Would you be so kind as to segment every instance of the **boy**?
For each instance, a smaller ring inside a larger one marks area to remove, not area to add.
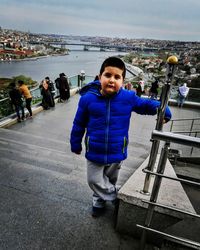
[[[96,217],[102,214],[104,211],[106,201],[112,201],[115,205],[117,197],[117,189],[116,184],[120,167],[123,160],[127,158],[128,134],[131,112],[133,111],[143,115],[155,115],[160,104],[160,102],[154,100],[144,99],[137,96],[134,91],[129,91],[122,88],[123,82],[125,78],[126,70],[124,62],[120,59],[116,57],[108,57],[103,63],[100,70],[99,79],[84,86],[80,92],[82,96],[79,102],[78,109],[74,121],[70,139],[71,147],[71,151],[79,155],[82,150],[81,142],[86,130],[85,141],[86,151],[85,156],[87,160],[87,175],[88,183],[93,192],[93,199],[92,216]],[[168,120],[171,118],[171,113],[168,107],[166,108],[165,119]]]

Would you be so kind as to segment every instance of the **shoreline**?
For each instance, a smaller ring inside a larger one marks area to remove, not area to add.
[[[57,54],[47,55],[34,57],[19,59],[4,60],[0,60],[1,63],[10,63],[14,62],[29,61],[37,61],[35,60],[46,58],[52,56],[62,56],[69,55],[69,53],[65,53],[67,54]]]

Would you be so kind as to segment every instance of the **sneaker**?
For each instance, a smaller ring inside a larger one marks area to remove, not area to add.
[[[17,119],[17,122],[20,123],[21,123],[21,119]]]
[[[25,116],[23,119],[22,117],[22,121],[26,121],[26,120]]]
[[[119,206],[119,199],[117,198],[114,200],[112,200],[112,203],[115,207],[116,208],[120,207]]]
[[[98,207],[94,207],[93,205],[92,210],[92,217],[96,218],[101,216],[105,211],[105,207],[100,208]]]

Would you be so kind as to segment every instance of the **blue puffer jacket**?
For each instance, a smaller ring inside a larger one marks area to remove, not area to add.
[[[154,115],[157,113],[157,109],[160,105],[160,102],[153,100],[140,98],[132,91],[125,90],[121,88],[117,94],[109,98],[101,95],[100,90],[100,85],[99,81],[95,81],[83,87],[80,93],[82,95],[80,99],[77,112],[74,121],[70,140],[72,152],[80,152],[82,149],[82,139],[86,130],[85,141],[86,151],[85,155],[88,160],[99,163],[106,164],[119,162],[127,158],[128,132],[131,114],[132,110],[141,115]],[[169,121],[171,117],[171,112],[167,106],[165,116]]]

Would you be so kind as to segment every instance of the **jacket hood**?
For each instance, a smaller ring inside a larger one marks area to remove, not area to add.
[[[87,84],[81,88],[80,92],[79,92],[81,96],[82,96],[88,92],[93,93],[97,95],[101,95],[100,92],[101,85],[99,81],[100,80],[95,80],[97,81],[93,81]]]

